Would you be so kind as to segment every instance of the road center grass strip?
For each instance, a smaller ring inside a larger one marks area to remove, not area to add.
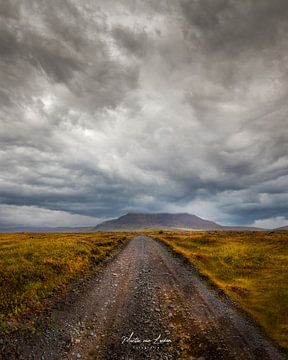
[[[43,305],[65,292],[68,284],[73,280],[81,278],[96,269],[101,262],[123,246],[135,235],[131,233],[91,233],[87,234],[81,233],[36,233],[0,234],[0,319],[2,323],[10,319],[14,319],[28,312],[34,312],[41,309]]]
[[[157,238],[167,244],[175,251],[185,256],[203,275],[207,276],[231,298],[250,314],[267,332],[277,342],[284,348],[288,348],[288,232],[238,232],[234,231],[194,232],[161,232],[148,234],[152,237]]]

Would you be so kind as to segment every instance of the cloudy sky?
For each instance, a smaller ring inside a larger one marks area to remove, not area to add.
[[[270,227],[288,225],[288,4],[286,0],[63,0],[7,0],[0,2],[0,212],[0,226],[25,225],[94,225],[101,219],[119,216],[129,211],[162,212],[188,212],[225,224],[244,224]]]

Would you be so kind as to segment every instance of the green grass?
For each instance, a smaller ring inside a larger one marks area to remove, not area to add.
[[[96,233],[84,234],[80,233],[36,234],[32,233],[0,234],[0,320],[2,324],[9,319],[16,319],[24,314],[36,312],[65,292],[70,282],[94,271],[101,262],[122,247],[134,234],[115,233]]]
[[[150,236],[157,238],[169,245],[173,250],[183,255],[191,261],[201,273],[207,276],[231,298],[256,319],[259,324],[266,329],[267,333],[283,347],[288,348],[288,232],[234,232],[230,231],[200,232],[167,232],[160,233],[151,233]]]

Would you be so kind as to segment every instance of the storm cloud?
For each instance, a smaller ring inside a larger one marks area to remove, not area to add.
[[[225,224],[240,224],[272,227],[288,224],[288,39],[288,3],[284,0],[242,0],[114,1],[38,0],[8,1],[0,3],[0,168],[0,226],[35,225],[61,225],[94,225],[101,219],[119,216],[128,211],[159,212],[189,212]]]

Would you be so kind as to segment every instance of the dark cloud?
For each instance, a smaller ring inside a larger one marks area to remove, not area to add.
[[[198,30],[198,35],[202,44],[211,48],[215,51],[226,50],[232,55],[249,49],[254,52],[260,50],[264,50],[268,47],[272,47],[280,40],[279,36],[283,30],[287,28],[287,24],[288,6],[286,0],[277,0],[272,2],[268,0],[264,0],[260,2],[256,2],[252,0],[244,0],[240,2],[236,0],[220,0],[216,1],[210,0],[198,1],[180,0],[184,16],[193,29]]]
[[[35,224],[90,224],[102,218],[117,216],[127,211],[188,211],[219,222],[271,226],[284,225],[288,217],[287,198],[288,173],[287,81],[288,67],[287,63],[288,45],[286,38],[288,7],[284,0],[268,1],[205,0],[153,1],[141,2],[127,0],[94,2],[70,0],[56,1],[33,0],[9,1],[0,3],[0,121],[1,125],[0,178],[1,226]]]
[[[134,54],[135,56],[144,57],[148,49],[147,39],[147,35],[144,31],[137,33],[139,32],[134,32],[126,28],[122,27],[116,27],[112,30],[112,34],[114,38],[119,44],[119,46],[124,48],[129,53]]]
[[[6,18],[18,19],[20,14],[21,3],[16,0],[13,0],[9,1],[4,1],[0,3],[0,13],[1,17]]]

